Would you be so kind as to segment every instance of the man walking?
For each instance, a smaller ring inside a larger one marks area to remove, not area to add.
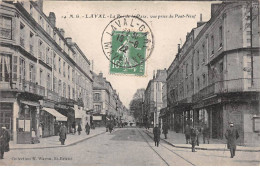
[[[167,136],[169,127],[167,123],[163,124],[163,128],[162,126],[163,133],[165,137],[166,140],[167,138]]]
[[[192,127],[191,127],[190,131],[190,135],[192,147],[192,152],[197,152],[195,150],[195,146],[197,138],[196,129]]]
[[[60,135],[59,133],[60,139],[59,139],[61,143],[61,145],[62,145],[66,144],[65,143],[67,131],[67,129],[64,123],[63,123],[59,131],[60,131]]]
[[[78,135],[80,135],[81,134],[82,128],[80,123],[78,123],[78,129],[77,127]]]
[[[10,135],[9,133],[6,129],[6,127],[2,127],[2,131],[1,132],[2,134],[0,136],[0,159],[3,159],[4,157],[4,153],[9,151],[10,150],[9,147]]]
[[[189,125],[187,124],[186,124],[184,133],[185,135],[186,140],[186,144],[189,144],[190,143],[190,139],[191,129]]]
[[[234,124],[231,122],[230,121],[230,126],[227,130],[225,134],[225,138],[227,139],[227,145],[228,149],[230,149],[231,157],[232,159],[235,155],[236,147],[236,141],[239,137],[239,135],[238,131],[234,128]]]
[[[87,123],[85,127],[86,134],[89,135],[90,131],[90,127],[88,123]]]
[[[153,130],[154,138],[155,146],[159,147],[157,146],[159,146],[160,138],[161,131],[159,127],[158,128],[158,124],[156,124],[156,128],[155,126]]]

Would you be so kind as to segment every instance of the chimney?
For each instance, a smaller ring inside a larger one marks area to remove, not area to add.
[[[103,73],[101,71],[99,74],[99,77],[103,77]]]
[[[68,38],[65,38],[68,44],[72,44],[72,38],[70,37],[66,37]]]
[[[199,27],[205,23],[205,22],[202,21],[202,14],[200,14],[200,20],[201,21],[197,22],[197,27]]]
[[[49,14],[49,18],[48,16],[49,20],[54,27],[56,27],[56,17],[54,12],[50,12]]]
[[[180,44],[178,44],[178,54],[180,51]]]
[[[153,79],[155,79],[155,70],[153,70]]]
[[[61,27],[60,32],[63,37],[65,36],[65,32],[64,29],[63,30]]]

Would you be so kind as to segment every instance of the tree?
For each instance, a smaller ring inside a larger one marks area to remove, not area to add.
[[[131,115],[135,118],[136,121],[141,123],[142,121],[142,115],[143,117],[142,110],[143,112],[142,108],[143,104],[142,106],[144,99],[144,95],[145,89],[143,88],[139,89],[138,88],[136,92],[133,96],[133,98],[131,102],[130,103],[130,111]]]

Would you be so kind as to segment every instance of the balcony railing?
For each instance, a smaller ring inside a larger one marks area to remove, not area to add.
[[[255,85],[251,86],[251,79],[249,78],[242,78],[240,79],[233,79],[231,80],[219,81],[209,85],[201,90],[197,93],[192,96],[193,103],[194,102],[196,102],[204,98],[211,96],[215,94],[227,93],[236,92],[257,91],[260,91],[260,79],[254,79],[254,84]]]

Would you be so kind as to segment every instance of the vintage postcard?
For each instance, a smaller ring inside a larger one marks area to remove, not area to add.
[[[260,166],[260,160],[260,41],[259,37],[260,23],[259,0],[237,1],[105,1],[51,0],[1,0],[0,5],[0,166],[7,166]]]

